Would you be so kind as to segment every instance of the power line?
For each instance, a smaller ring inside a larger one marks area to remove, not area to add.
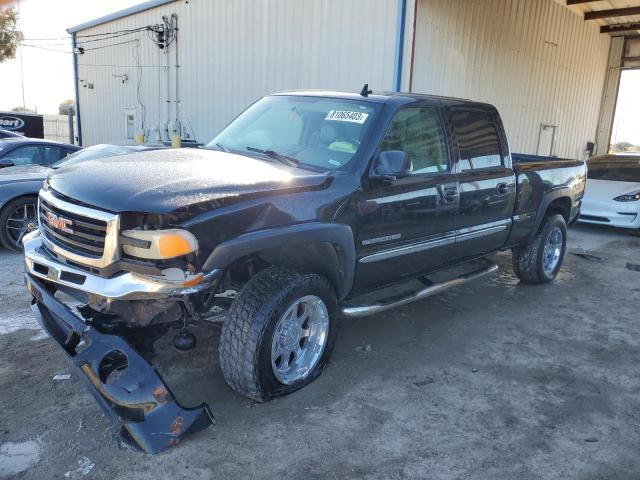
[[[91,43],[108,41],[112,39],[134,34],[139,32],[128,32],[126,33],[116,34],[109,36],[87,40],[85,40],[77,44],[80,46]],[[50,47],[53,46],[65,46],[70,45],[71,38],[68,38],[69,42],[45,43],[40,45]],[[23,41],[29,42],[38,41],[47,41],[44,39],[23,39]]]
[[[139,41],[136,39],[132,40],[131,40],[120,42],[115,43],[101,46],[89,48],[84,48],[80,47],[85,52],[87,51],[98,50],[111,47],[132,43]]]
[[[69,51],[52,48],[41,46],[21,43],[20,46],[22,47],[26,47],[39,49],[60,53],[65,53],[70,54],[74,52]]]
[[[105,32],[93,34],[85,35],[76,35],[76,39],[85,38],[93,38],[102,36],[106,36],[120,34],[136,33],[137,32],[146,30],[151,26],[144,26],[132,29],[128,29],[111,32]],[[71,40],[74,36],[66,36],[64,37],[38,38],[28,39],[24,39],[30,41],[48,41]]]
[[[87,67],[99,67],[122,68],[158,68],[162,69],[166,68],[166,65],[128,65],[106,64],[92,64],[78,63],[78,66]]]

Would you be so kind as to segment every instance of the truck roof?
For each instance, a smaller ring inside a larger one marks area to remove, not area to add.
[[[408,101],[412,101],[424,99],[436,99],[451,104],[464,104],[482,106],[486,107],[491,105],[484,102],[479,102],[467,99],[425,94],[402,92],[380,91],[375,91],[364,97],[359,92],[351,91],[312,90],[293,90],[274,93],[273,95],[285,95],[308,96],[340,98],[378,103],[385,103],[397,99],[405,99]]]

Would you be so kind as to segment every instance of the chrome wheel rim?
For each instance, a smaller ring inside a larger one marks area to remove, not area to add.
[[[286,385],[302,380],[310,374],[318,363],[324,351],[328,339],[329,323],[329,316],[326,305],[318,296],[308,295],[298,299],[291,304],[277,322],[272,339],[271,362],[274,375],[278,381]]]
[[[563,234],[559,227],[554,227],[551,231],[544,246],[543,259],[543,267],[545,274],[549,276],[553,274],[560,261],[563,243]]]
[[[8,217],[5,226],[5,230],[8,237],[16,247],[20,247],[22,239],[26,234],[36,229],[37,229],[37,208],[35,203],[27,203],[18,207],[11,212]]]

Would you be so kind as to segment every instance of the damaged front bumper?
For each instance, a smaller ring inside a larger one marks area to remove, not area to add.
[[[138,300],[188,296],[209,288],[217,281],[221,272],[215,269],[195,275],[187,281],[174,281],[161,277],[132,272],[125,272],[110,278],[105,278],[98,275],[62,262],[54,258],[44,249],[41,236],[36,230],[23,240],[27,273],[31,275],[70,289],[108,301],[125,300]]]
[[[185,436],[204,429],[213,424],[213,417],[208,406],[204,403],[195,408],[183,408],[176,400],[160,376],[146,360],[122,338],[116,335],[105,334],[86,324],[65,305],[57,299],[49,286],[34,275],[28,272],[25,277],[28,288],[33,297],[32,309],[38,321],[47,332],[64,350],[71,364],[77,368],[91,393],[106,413],[120,428],[120,436],[123,441],[148,453],[158,453],[181,441]]]

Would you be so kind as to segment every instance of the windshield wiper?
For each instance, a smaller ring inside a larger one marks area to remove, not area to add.
[[[225,146],[220,143],[215,143],[216,148],[217,147],[224,152],[230,153],[229,152],[229,151]]]
[[[279,161],[284,164],[290,166],[299,166],[299,160],[279,153],[273,150],[263,149],[258,148],[249,146],[247,145],[246,150],[263,154],[269,157]]]

